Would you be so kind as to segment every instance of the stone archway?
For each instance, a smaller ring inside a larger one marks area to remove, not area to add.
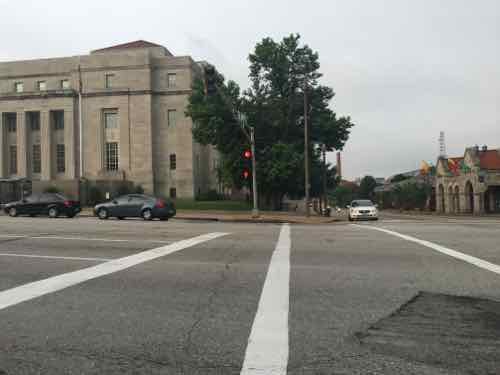
[[[455,209],[457,213],[459,213],[461,212],[460,201],[460,193],[459,186],[457,185],[454,190],[455,205]]]
[[[445,211],[445,190],[443,185],[441,183],[438,188],[438,192],[437,196],[438,196],[437,202],[438,208],[438,212],[444,213]]]
[[[468,213],[474,213],[474,191],[472,183],[468,180],[465,186],[465,198],[466,206],[465,208]]]

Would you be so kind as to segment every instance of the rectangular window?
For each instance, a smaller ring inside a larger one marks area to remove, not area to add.
[[[11,175],[13,175],[17,174],[17,146],[15,145],[11,145],[9,148],[9,171]]]
[[[118,128],[118,117],[116,112],[104,112],[104,128],[107,129],[114,129]]]
[[[60,85],[61,89],[65,90],[70,89],[70,84],[68,79],[64,79],[60,81]]]
[[[15,133],[17,130],[17,123],[16,125],[17,118],[16,114],[6,114],[4,118],[6,122],[7,127],[7,131],[10,133]]]
[[[168,80],[167,82],[168,88],[175,88],[176,86],[176,73],[168,73]]]
[[[34,144],[32,147],[32,173],[37,174],[41,173],[41,148],[40,144]]]
[[[176,110],[168,110],[168,126],[173,127],[176,125]]]
[[[40,91],[46,91],[47,87],[46,86],[46,81],[38,81],[37,84],[37,90]]]
[[[28,122],[29,122],[31,131],[33,132],[40,131],[40,113],[38,112],[27,112],[26,114]]]
[[[63,144],[57,144],[56,147],[56,163],[57,173],[64,173],[65,171],[65,145]]]
[[[176,188],[170,188],[170,198],[175,199],[176,197]]]
[[[176,170],[176,154],[170,154],[170,169],[172,170]]]
[[[118,169],[119,165],[118,144],[117,142],[110,142],[105,144],[105,164],[106,170],[111,171],[119,170]]]
[[[24,86],[23,82],[17,82],[14,84],[15,92],[18,93],[22,93],[24,90]]]
[[[106,74],[105,77],[105,88],[111,88],[113,83],[114,74]]]
[[[52,121],[54,130],[64,130],[64,111],[51,111]]]

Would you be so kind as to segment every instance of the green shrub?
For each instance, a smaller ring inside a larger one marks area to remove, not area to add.
[[[196,200],[201,201],[215,201],[222,200],[223,198],[217,191],[212,189],[212,190],[207,191],[209,192],[199,194],[196,198]]]
[[[55,186],[49,186],[44,189],[44,193],[60,193],[60,189]]]

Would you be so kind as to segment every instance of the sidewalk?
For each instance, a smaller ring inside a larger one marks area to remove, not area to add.
[[[178,210],[176,215],[173,220],[213,221],[220,222],[253,223],[274,223],[278,224],[282,223],[303,224],[327,224],[341,221],[335,217],[322,217],[315,214],[308,217],[287,212],[266,211],[261,213],[259,218],[252,218],[251,212],[246,212],[238,211],[234,212],[228,211],[214,211]],[[92,208],[84,208],[80,214],[83,217],[93,216]]]

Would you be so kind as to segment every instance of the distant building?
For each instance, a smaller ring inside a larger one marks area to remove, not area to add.
[[[445,213],[471,213],[480,214],[486,212],[500,212],[500,149],[489,150],[486,146],[480,148],[476,146],[466,149],[463,157],[443,158],[438,159],[437,166],[436,189],[437,211]]]
[[[192,120],[184,115],[194,78],[203,75],[200,65],[188,56],[174,56],[163,46],[144,41],[137,41],[93,51],[90,55],[0,63],[0,178],[9,179],[26,178],[32,182],[34,192],[54,185],[72,196],[79,197],[81,181],[107,186],[123,182],[142,186],[146,193],[174,197],[193,197],[217,186],[216,176],[217,154],[213,148],[197,144],[192,137]]]

